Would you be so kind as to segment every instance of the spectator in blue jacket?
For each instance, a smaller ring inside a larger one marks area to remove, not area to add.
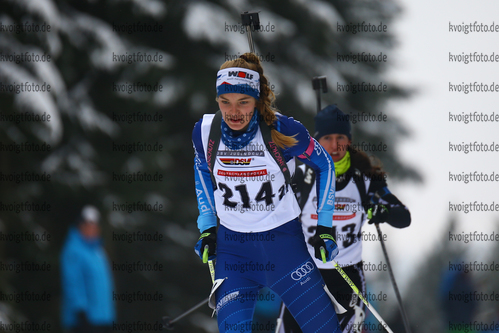
[[[63,295],[62,300],[62,325],[68,332],[79,333],[96,333],[111,332],[113,322],[115,318],[115,310],[112,298],[113,286],[112,274],[105,250],[102,245],[99,226],[100,214],[94,206],[85,206],[76,225],[70,228],[61,256],[61,266]]]

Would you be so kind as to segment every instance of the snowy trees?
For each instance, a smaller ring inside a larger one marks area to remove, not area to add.
[[[104,226],[106,245],[114,261],[158,261],[164,264],[164,271],[132,274],[115,273],[117,291],[136,290],[164,293],[162,304],[117,302],[120,319],[158,320],[166,311],[173,315],[198,302],[209,290],[208,274],[199,274],[204,269],[191,250],[199,233],[195,226],[197,214],[193,183],[191,131],[195,122],[203,113],[216,111],[214,78],[217,69],[225,60],[248,51],[246,36],[240,32],[240,11],[259,10],[263,31],[254,34],[257,49],[277,96],[277,106],[283,113],[299,118],[312,132],[315,101],[310,81],[313,76],[327,75],[330,93],[323,95],[323,103],[338,103],[346,113],[387,113],[387,122],[358,121],[354,126],[355,142],[387,143],[387,151],[375,152],[391,175],[419,179],[417,173],[397,159],[395,139],[407,133],[386,108],[389,98],[408,96],[407,90],[387,80],[384,74],[389,66],[396,65],[391,52],[395,42],[391,23],[400,10],[394,1],[320,1],[282,0],[269,2],[124,0],[108,1],[47,0],[41,1],[13,1],[2,2],[0,42],[0,80],[4,88],[0,93],[0,166],[1,178],[0,200],[4,206],[0,216],[3,233],[46,232],[52,235],[51,242],[0,242],[0,259],[23,261],[52,263],[52,270],[45,274],[38,272],[15,273],[2,271],[0,277],[5,283],[2,291],[29,290],[52,293],[52,301],[42,308],[36,303],[9,304],[3,309],[13,318],[27,318],[37,321],[47,320],[58,326],[58,256],[66,230],[84,204],[91,203],[99,207],[108,225]],[[113,233],[139,232],[164,233],[163,242],[129,242],[112,239]],[[362,82],[387,85],[386,93],[342,91],[338,87],[352,86]],[[140,202],[163,207],[161,211],[152,212],[119,210],[117,205]],[[9,209],[22,202],[51,205],[50,211],[17,211]],[[20,83],[50,85],[50,91],[8,92]],[[23,143],[51,146],[50,151],[13,151]],[[352,31],[356,24],[385,25],[385,31],[372,32]],[[27,24],[50,27],[50,31],[9,31],[23,28]],[[25,172],[37,175],[50,175],[50,181],[25,176]],[[50,121],[32,121],[37,116],[50,116]],[[140,144],[160,148],[149,151],[138,148]],[[17,174],[26,179],[16,183]],[[15,117],[25,114],[25,118],[16,121]],[[147,175],[158,176],[148,180]]]

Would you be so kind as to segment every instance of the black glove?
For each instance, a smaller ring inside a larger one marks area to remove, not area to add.
[[[203,260],[203,263],[205,263],[209,260],[214,260],[216,257],[216,227],[211,227],[203,232],[197,242],[195,246],[195,251],[198,256]],[[208,246],[208,257],[204,257],[205,246]]]
[[[374,223],[378,224],[384,222],[386,222],[389,216],[389,212],[387,207],[386,206],[381,204],[378,204],[368,209],[368,220],[369,218],[368,224],[372,224]]]
[[[337,245],[332,235],[332,228],[329,228],[319,225],[314,236],[310,238],[309,243],[313,246],[315,251],[314,254],[315,258],[319,259],[325,263],[330,261],[336,257],[339,252]],[[325,251],[325,261],[323,257],[322,259],[321,249],[322,247]]]

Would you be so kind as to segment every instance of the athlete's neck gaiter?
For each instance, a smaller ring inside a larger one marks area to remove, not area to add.
[[[351,164],[351,160],[349,151],[347,151],[345,155],[340,161],[336,162],[334,162],[335,170],[335,175],[338,176],[342,175],[343,174],[350,168]]]
[[[244,148],[255,136],[257,132],[258,128],[258,111],[255,107],[253,115],[249,123],[249,125],[246,131],[233,131],[222,118],[222,125],[221,123],[222,140],[225,145],[230,149],[234,150],[238,150]]]

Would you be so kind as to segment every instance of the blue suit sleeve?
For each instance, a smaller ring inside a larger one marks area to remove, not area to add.
[[[210,172],[205,157],[204,150],[201,138],[201,126],[202,120],[200,120],[194,127],[192,138],[195,155],[194,161],[195,181],[195,187],[199,213],[197,221],[198,229],[202,232],[212,227],[216,227],[217,225],[216,211],[213,190],[213,185]]]
[[[299,122],[291,118],[282,116],[278,118],[279,125],[278,130],[282,133],[289,136],[294,136],[299,142],[294,146],[286,149],[286,153],[297,157],[299,160],[313,168],[316,174],[316,185],[318,202],[317,206],[318,224],[325,227],[331,228],[334,210],[335,192],[335,173],[334,164],[331,157],[315,139],[311,138],[306,128]]]

